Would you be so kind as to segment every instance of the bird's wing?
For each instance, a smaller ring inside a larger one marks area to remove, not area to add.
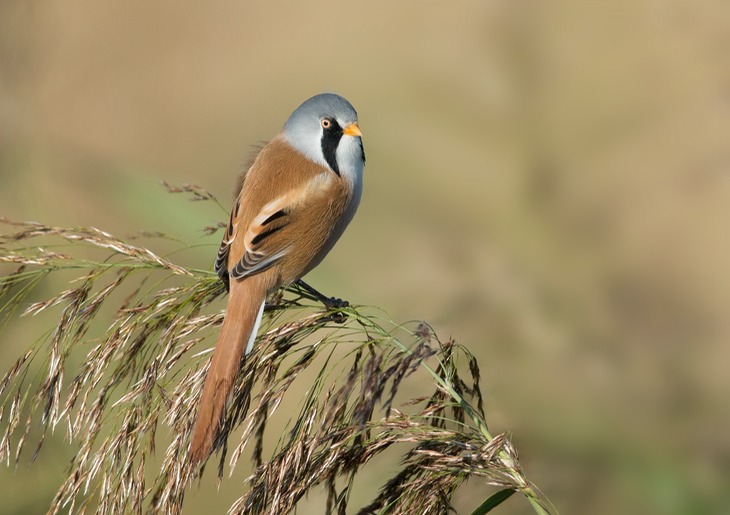
[[[257,157],[266,144],[259,145],[251,155],[247,164],[237,178],[234,193],[235,204],[229,218],[229,222],[219,248],[214,265],[214,269],[216,273],[224,283],[228,291],[229,289],[228,257],[234,235],[235,222],[238,217],[241,206],[241,192],[249,170],[253,167]]]
[[[290,221],[287,210],[290,206],[286,205],[287,198],[281,197],[266,205],[247,228],[246,232],[239,236],[237,217],[240,200],[231,214],[225,234],[219,248],[215,262],[214,269],[229,290],[229,277],[240,278],[260,272],[268,268],[285,255],[289,247],[285,245],[273,246],[270,237],[288,225]],[[230,251],[234,240],[240,236],[244,237],[244,254],[231,270],[228,265]]]
[[[228,272],[232,278],[239,279],[264,271],[291,253],[291,265],[283,277],[294,276],[305,272],[307,266],[326,244],[350,197],[346,186],[334,173],[324,169],[319,174],[310,177],[308,181],[300,184],[265,204],[251,220],[248,226],[238,227],[234,222],[231,242],[235,241],[229,260],[235,255],[241,256],[235,264],[229,263]]]
[[[266,204],[248,226],[242,234],[236,234],[237,226],[233,225],[233,237],[243,237],[244,254],[229,271],[231,277],[238,279],[266,270],[287,254],[290,246],[285,239],[275,237],[275,235],[286,228],[291,222],[290,212],[297,206],[292,202],[291,193],[277,198]]]

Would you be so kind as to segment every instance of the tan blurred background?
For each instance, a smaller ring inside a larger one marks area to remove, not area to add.
[[[730,271],[730,8],[726,1],[616,0],[602,4],[578,1],[350,2],[133,2],[0,2],[0,214],[16,219],[30,219],[57,225],[93,225],[126,237],[142,229],[164,232],[203,245],[193,259],[198,266],[210,266],[220,236],[203,237],[200,229],[226,217],[217,207],[165,194],[157,180],[199,183],[228,204],[235,176],[256,144],[273,136],[300,101],[324,90],[344,94],[359,110],[367,155],[366,190],[359,214],[337,248],[309,279],[322,289],[355,302],[382,306],[397,320],[422,318],[468,345],[480,359],[489,420],[493,431],[512,430],[527,473],[565,514],[730,513]],[[70,453],[60,433],[35,464],[0,470],[0,483],[5,513],[44,513]],[[223,513],[238,492],[240,481],[225,483],[217,497],[212,483],[193,491],[186,513]],[[458,495],[457,507],[466,514],[491,491],[473,483]],[[4,370],[29,342],[4,339],[0,361]],[[500,513],[530,513],[528,503],[514,496]],[[385,463],[379,480],[398,465]]]

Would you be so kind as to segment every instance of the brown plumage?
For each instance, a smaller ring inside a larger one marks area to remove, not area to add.
[[[216,270],[229,287],[227,310],[203,389],[190,444],[190,457],[197,465],[207,459],[213,449],[236,376],[240,370],[244,355],[250,351],[266,297],[270,292],[297,280],[318,265],[340,236],[353,216],[359,202],[363,157],[354,111],[328,113],[326,109],[313,118],[312,110],[296,115],[311,102],[331,109],[332,95],[324,94],[305,102],[291,117],[297,130],[307,123],[306,131],[320,130],[323,150],[326,138],[334,139],[337,148],[341,138],[358,139],[360,163],[348,157],[333,167],[327,166],[327,160],[314,161],[304,154],[316,155],[317,150],[310,142],[300,143],[287,134],[288,127],[261,150],[248,171],[242,175],[240,190],[216,262]],[[331,130],[322,120],[337,121],[336,114],[343,120]]]

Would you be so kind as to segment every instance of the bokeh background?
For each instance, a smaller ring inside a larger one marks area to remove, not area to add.
[[[52,1],[0,2],[0,214],[15,219],[30,219],[54,225],[92,225],[125,237],[143,230],[160,231],[202,245],[196,257],[201,267],[212,262],[220,235],[204,237],[201,228],[226,218],[216,206],[189,203],[160,189],[158,179],[202,185],[228,204],[235,177],[257,143],[272,137],[299,102],[321,91],[341,92],[358,108],[368,158],[364,199],[354,223],[325,263],[309,277],[314,285],[356,303],[379,305],[397,320],[427,319],[443,337],[455,336],[480,358],[489,421],[493,431],[511,430],[527,473],[564,514],[730,513],[730,219],[730,8],[724,0],[519,1],[219,2],[70,2]],[[70,452],[58,434],[36,463],[0,471],[3,513],[44,513]],[[238,493],[239,481],[216,490],[213,481],[192,491],[186,512],[222,513]],[[0,360],[4,370],[29,342],[5,337]],[[470,485],[457,500],[464,512],[486,497],[481,485]],[[530,513],[529,504],[515,495],[501,513]]]

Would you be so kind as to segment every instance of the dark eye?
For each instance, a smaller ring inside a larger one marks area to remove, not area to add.
[[[326,118],[325,118],[321,120],[321,125],[324,129],[328,129],[332,126],[332,122],[330,119]]]

